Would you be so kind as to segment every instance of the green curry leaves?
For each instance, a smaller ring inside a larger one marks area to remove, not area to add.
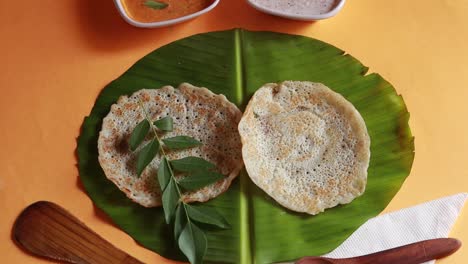
[[[186,205],[187,210],[191,216],[193,220],[201,223],[213,225],[222,228],[230,228],[230,226],[228,222],[215,210],[211,208],[203,206],[196,206]]]
[[[163,139],[164,144],[170,149],[183,149],[202,145],[202,143],[195,139],[191,137],[187,136],[175,136],[175,137]]]
[[[140,176],[143,171],[148,164],[152,161],[157,154],[160,147],[160,143],[157,139],[153,139],[146,145],[142,148],[138,156],[136,165],[137,171],[138,176]]]
[[[170,224],[173,217],[175,213],[178,203],[180,199],[180,192],[177,187],[174,178],[171,178],[167,186],[163,192],[162,199],[162,203],[165,215],[166,223]]]
[[[171,177],[171,173],[169,169],[169,165],[167,160],[164,156],[161,160],[158,170],[157,174],[158,178],[158,180],[161,190],[164,191],[170,180],[172,176]]]
[[[145,119],[144,120],[137,124],[131,135],[129,142],[130,148],[133,152],[139,146],[144,139],[148,132],[150,128],[150,126],[149,122]]]
[[[165,131],[169,132],[173,130],[173,120],[171,117],[167,116],[154,122],[154,125],[158,128],[163,131]]]
[[[158,10],[160,9],[164,9],[164,8],[168,7],[168,4],[163,2],[151,0],[148,0],[144,2],[144,5],[147,7]]]
[[[187,257],[190,263],[202,263],[202,260],[205,253],[201,254],[201,252],[206,252],[207,246],[207,239],[203,231],[192,222],[191,221],[186,224],[179,237],[178,240],[179,247],[181,250]]]
[[[197,157],[187,157],[180,159],[171,161],[171,164],[173,168],[181,172],[203,171],[207,171],[216,167],[213,163],[209,162],[204,159]]]
[[[201,142],[191,137],[182,135],[161,139],[159,134],[173,131],[173,120],[170,116],[154,121],[150,120],[142,102],[139,102],[145,117],[133,130],[129,140],[130,149],[135,152],[148,136],[151,140],[140,148],[137,154],[136,167],[138,177],[159,153],[160,163],[157,172],[157,177],[162,193],[162,202],[166,223],[174,225],[174,235],[180,249],[192,264],[201,264],[207,249],[207,239],[202,229],[206,224],[226,229],[231,227],[225,218],[212,208],[190,205],[184,202],[184,196],[183,191],[195,191],[224,179],[224,175],[215,171],[216,165],[202,158],[190,156],[175,160],[170,160],[165,151],[173,151],[200,146]],[[176,178],[174,172],[178,173]]]
[[[216,172],[210,171],[203,171],[201,172],[196,172],[187,177],[184,178],[179,181],[179,185],[183,187],[186,190],[196,190],[216,182],[224,178],[224,175],[221,174]]]

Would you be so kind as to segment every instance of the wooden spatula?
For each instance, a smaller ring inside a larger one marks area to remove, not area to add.
[[[32,253],[39,256],[70,263],[112,263],[139,264],[143,263],[115,247],[90,229],[75,217],[59,206],[53,203],[44,201],[40,201],[33,204],[26,208],[18,217],[14,225],[13,236],[17,243]]]

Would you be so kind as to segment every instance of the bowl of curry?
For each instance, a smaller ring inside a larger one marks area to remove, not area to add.
[[[128,23],[136,27],[149,28],[153,28],[167,26],[195,18],[210,11],[218,4],[220,0],[114,0],[115,5],[123,19]]]

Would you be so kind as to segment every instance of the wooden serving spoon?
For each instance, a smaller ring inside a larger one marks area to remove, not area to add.
[[[452,254],[461,247],[461,243],[459,240],[451,238],[440,238],[438,239],[434,239],[422,241],[391,249],[367,255],[357,257],[337,259],[321,257],[304,257],[297,261],[296,264],[377,264],[417,264],[436,259],[442,258]]]
[[[39,201],[27,207],[18,217],[13,228],[13,235],[16,242],[30,252],[38,256],[70,263],[114,263],[139,264],[143,263],[115,247],[90,229],[63,208],[51,202]],[[321,257],[304,257],[295,263],[300,264],[368,264],[372,263],[387,264],[415,264],[447,256],[451,254],[460,248],[462,242],[449,238],[428,240],[360,257],[341,259],[336,259]]]

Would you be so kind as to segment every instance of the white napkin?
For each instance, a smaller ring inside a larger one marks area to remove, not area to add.
[[[407,208],[375,217],[369,220],[360,227],[337,248],[324,256],[334,258],[345,258],[359,256],[369,254],[388,249],[429,239],[447,237],[465,202],[468,196],[468,193],[461,193],[445,197],[427,202],[413,207]],[[432,264],[436,261],[430,261],[423,264]]]
[[[378,216],[369,220],[358,229],[336,249],[325,255],[326,257],[337,258],[344,258],[364,255],[408,244],[429,239],[447,237],[465,202],[468,196],[467,192],[445,197],[408,208]],[[435,261],[430,261],[425,264],[435,263]]]

